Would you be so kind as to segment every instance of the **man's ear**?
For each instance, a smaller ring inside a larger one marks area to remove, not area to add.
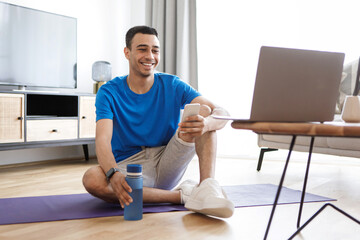
[[[125,57],[129,60],[130,49],[126,47],[125,46],[124,51]]]

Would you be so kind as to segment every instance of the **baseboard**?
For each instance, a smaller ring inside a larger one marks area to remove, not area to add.
[[[71,158],[64,158],[58,159],[44,160],[36,161],[21,163],[17,163],[4,165],[0,165],[0,169],[9,168],[14,168],[31,166],[36,165],[55,164],[67,162],[76,161],[87,161],[83,158],[73,157]],[[96,156],[89,156],[89,162],[97,161],[97,160]]]

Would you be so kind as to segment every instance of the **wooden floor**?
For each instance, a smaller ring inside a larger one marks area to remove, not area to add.
[[[145,214],[143,220],[134,222],[124,221],[123,216],[76,220],[8,225],[0,226],[0,239],[136,239],[259,239],[263,239],[271,207],[249,207],[236,209],[234,215],[228,219],[220,219],[208,217],[186,211],[165,213]],[[82,175],[86,169],[96,164],[96,159],[86,163],[82,160],[53,161],[46,163],[13,167],[0,167],[0,198],[64,194],[85,193],[81,181]],[[334,204],[360,219],[360,160],[355,159],[333,160],[328,163],[323,160],[317,160],[315,155],[310,171],[310,176],[308,184],[308,192],[338,199]],[[222,185],[231,185],[265,183],[278,184],[284,163],[283,159],[271,160],[265,160],[261,172],[256,171],[256,159],[234,159],[224,158],[217,161],[217,178]],[[294,239],[335,239],[360,239],[360,226],[332,209],[327,209],[321,214],[299,235]],[[268,239],[287,239],[296,229],[296,224],[298,204],[278,205]],[[297,160],[290,163],[284,186],[295,189],[301,189],[305,166],[304,161]],[[197,159],[193,159],[183,179],[198,179]],[[307,219],[324,203],[307,203],[304,205],[303,220]]]

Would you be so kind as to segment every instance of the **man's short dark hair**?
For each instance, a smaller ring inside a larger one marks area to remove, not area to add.
[[[157,37],[158,37],[158,33],[157,33],[156,29],[153,28],[148,26],[137,26],[130,28],[126,34],[126,47],[130,49],[131,49],[131,45],[133,37],[138,33],[153,35],[154,35]]]

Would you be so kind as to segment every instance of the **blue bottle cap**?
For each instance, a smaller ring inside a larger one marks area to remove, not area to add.
[[[130,173],[141,173],[142,171],[142,165],[138,164],[128,164],[127,167],[127,172]]]

